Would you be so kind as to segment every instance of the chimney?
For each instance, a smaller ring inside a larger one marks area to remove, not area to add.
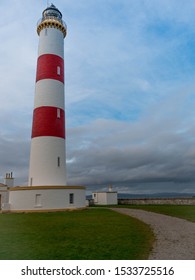
[[[4,184],[9,187],[13,187],[14,185],[14,183],[13,172],[9,173],[6,173],[6,175],[4,179]]]
[[[110,184],[109,187],[109,192],[112,192],[112,184]]]

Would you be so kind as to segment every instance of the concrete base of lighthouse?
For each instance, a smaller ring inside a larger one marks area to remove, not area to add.
[[[62,211],[70,209],[77,209],[84,208],[86,205],[85,191],[85,187],[79,186],[36,186],[32,187],[18,187],[8,188],[9,200],[4,210],[2,206],[2,212],[31,212],[52,211]]]

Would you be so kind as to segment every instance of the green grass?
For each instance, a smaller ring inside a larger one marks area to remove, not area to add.
[[[118,259],[147,259],[153,243],[154,239],[153,233],[149,227],[143,223],[130,217],[115,212],[108,209],[91,209],[89,210],[67,212],[45,213],[11,214],[0,214],[0,259],[9,260],[14,259],[19,260],[32,259],[51,259],[55,260],[68,259],[72,260],[77,259],[84,259],[82,260],[92,259],[96,260],[101,259],[105,260]]]
[[[120,205],[119,207],[131,208],[147,210],[148,211],[152,211],[158,213],[164,214],[181,218],[191,221],[191,222],[195,222],[195,205]]]

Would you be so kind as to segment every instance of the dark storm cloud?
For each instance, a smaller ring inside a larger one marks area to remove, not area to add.
[[[195,149],[194,145],[195,135],[195,127],[190,120],[194,118],[193,111],[187,115],[183,112],[184,108],[188,104],[187,99],[193,92],[193,90],[177,93],[171,98],[162,102],[159,108],[150,108],[151,110],[146,117],[137,122],[132,123],[109,120],[97,120],[87,125],[69,130],[68,134],[69,136],[67,147],[68,147],[68,156],[69,178],[70,182],[81,182],[85,184],[113,182],[124,182],[136,180],[144,181],[147,180],[190,180],[195,179],[194,171],[195,157]]]

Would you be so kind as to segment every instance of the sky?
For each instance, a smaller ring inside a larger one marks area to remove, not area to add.
[[[112,184],[114,188],[122,192],[161,191],[180,191],[195,192],[195,25],[195,1],[191,0],[63,0],[56,0],[52,3],[61,11],[68,30],[65,40],[65,91],[67,168],[68,184],[92,186],[99,188]],[[0,74],[1,78],[0,89],[0,182],[7,172],[13,172],[18,185],[27,185],[28,177],[32,119],[34,97],[37,54],[39,37],[36,32],[36,25],[43,11],[51,1],[24,0],[7,0],[1,2],[0,35],[1,40],[0,49]],[[164,188],[166,182],[170,184]]]

